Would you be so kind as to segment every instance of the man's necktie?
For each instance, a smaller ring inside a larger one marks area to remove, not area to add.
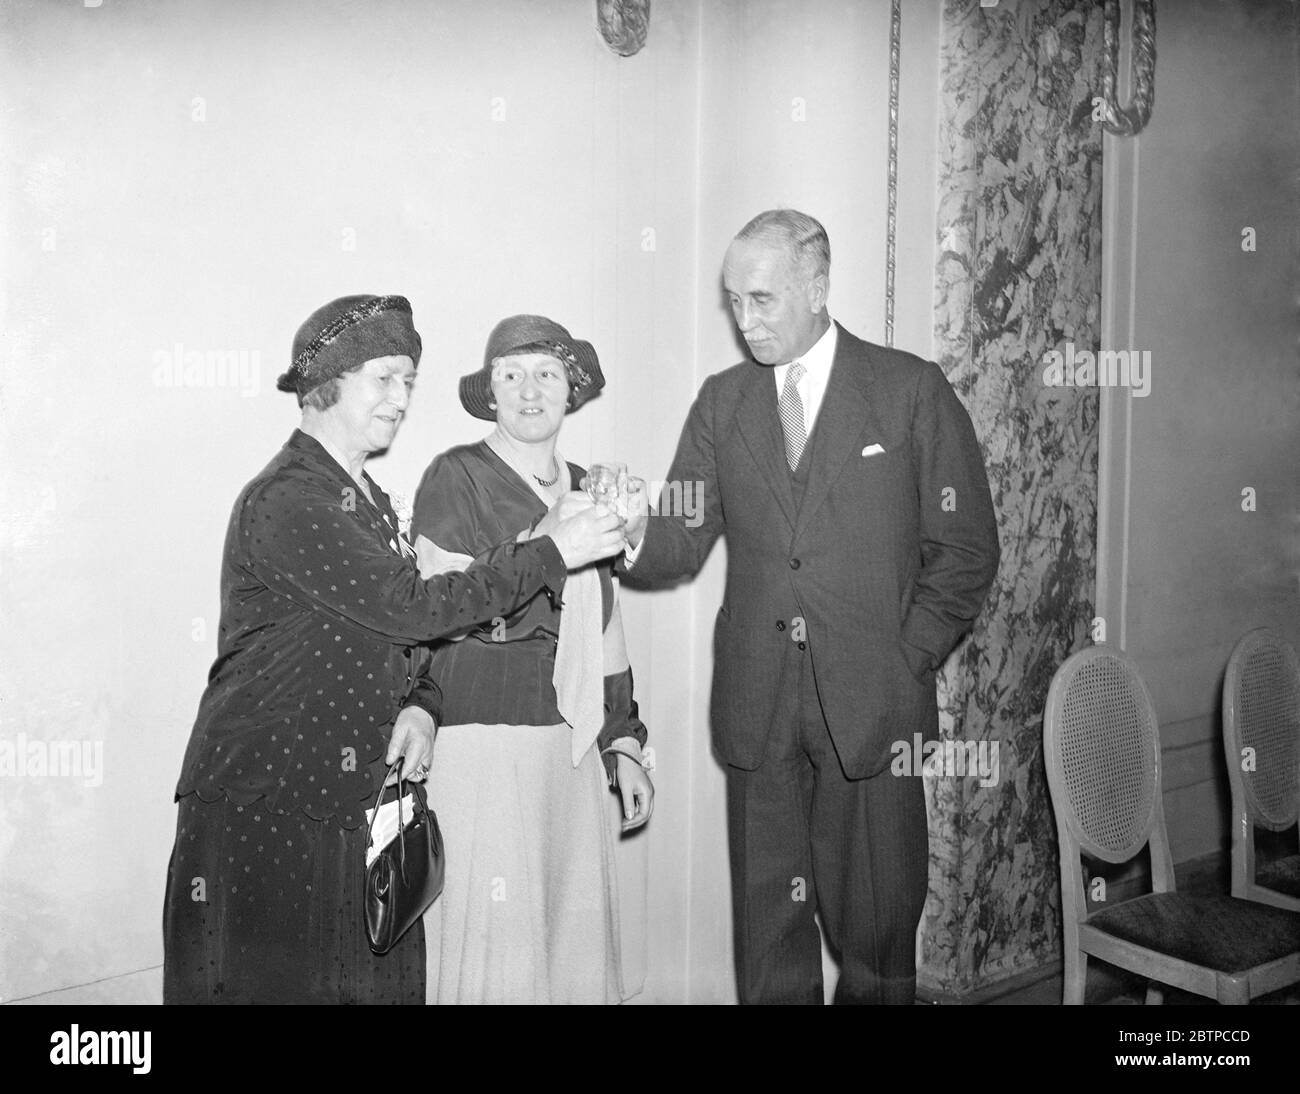
[[[787,461],[792,472],[797,468],[807,440],[803,404],[797,386],[806,371],[805,366],[798,360],[789,365],[779,403],[779,412],[783,429]]]

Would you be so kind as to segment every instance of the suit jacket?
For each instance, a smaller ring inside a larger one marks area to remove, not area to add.
[[[707,378],[686,420],[668,482],[697,485],[698,512],[651,514],[638,557],[624,578],[629,586],[657,587],[697,573],[717,537],[725,534],[728,550],[726,592],[715,625],[711,715],[714,748],[725,762],[751,771],[760,765],[778,709],[784,670],[794,657],[810,656],[818,697],[844,771],[850,779],[874,775],[890,765],[892,743],[938,733],[934,671],[974,622],[997,570],[999,547],[986,473],[971,421],[939,367],[910,354],[862,342],[840,327],[834,360],[817,421],[803,458],[812,461],[802,502],[797,505],[785,453],[772,369],[749,361]]]

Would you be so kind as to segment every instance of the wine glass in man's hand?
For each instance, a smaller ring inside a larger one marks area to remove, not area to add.
[[[628,474],[626,464],[617,462],[608,464],[594,464],[580,484],[594,502],[606,506],[618,517],[627,542],[633,546],[639,545],[648,515],[648,503],[645,480]]]
[[[620,477],[620,509],[619,514],[623,521],[623,533],[628,544],[635,548],[639,545],[645,530],[648,519],[648,498],[645,481],[641,478],[623,473]]]
[[[626,516],[625,505],[620,512],[620,474],[626,479],[626,467],[622,464],[604,464],[598,463],[591,466],[583,482],[584,488],[594,503],[603,505],[618,516],[621,522]]]

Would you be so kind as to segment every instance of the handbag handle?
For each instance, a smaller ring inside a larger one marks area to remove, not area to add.
[[[406,874],[405,843],[404,838],[405,826],[402,803],[404,797],[403,784],[407,781],[400,773],[397,785],[397,798],[399,822],[398,834],[399,846],[399,862],[403,880],[407,881]],[[367,831],[367,848],[372,842],[374,825],[384,793],[388,785],[388,779],[403,765],[404,757],[399,757],[388,769],[376,797]],[[421,799],[418,784],[412,784],[414,788],[413,819],[418,805],[427,813],[427,807]]]
[[[369,847],[373,837],[373,829],[384,793],[388,785],[388,780],[402,765],[403,757],[399,757],[388,769],[376,797],[367,831],[367,847]],[[397,798],[399,822],[398,832],[400,869],[404,881],[406,880],[405,865],[405,847],[404,834],[405,826],[402,808],[404,777],[399,773],[397,788]]]

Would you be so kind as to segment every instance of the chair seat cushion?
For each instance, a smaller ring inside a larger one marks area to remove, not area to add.
[[[1300,914],[1222,895],[1199,895],[1174,892],[1146,894],[1092,914],[1085,922],[1118,938],[1219,972],[1238,973],[1300,951]]]
[[[1294,855],[1267,863],[1257,864],[1255,880],[1256,884],[1283,894],[1300,897],[1300,855]]]

